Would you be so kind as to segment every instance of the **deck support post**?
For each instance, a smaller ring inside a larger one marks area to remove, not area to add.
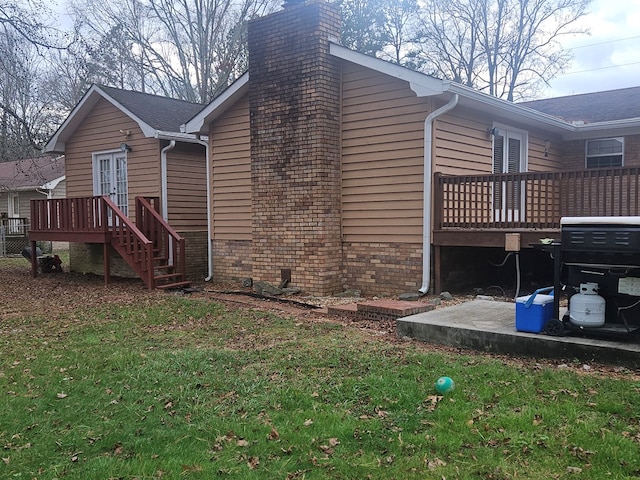
[[[104,280],[106,286],[110,283],[110,244],[106,242],[103,245],[103,264]]]
[[[38,266],[38,262],[36,250],[37,246],[36,245],[36,241],[31,241],[31,265],[32,275],[34,278],[37,277]]]
[[[441,245],[435,245],[434,248],[434,292],[437,296],[442,292],[441,277]]]

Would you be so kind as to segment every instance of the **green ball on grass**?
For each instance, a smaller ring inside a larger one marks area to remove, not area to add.
[[[442,376],[436,381],[435,386],[436,391],[441,394],[449,393],[455,389],[455,383],[450,377],[446,376]]]

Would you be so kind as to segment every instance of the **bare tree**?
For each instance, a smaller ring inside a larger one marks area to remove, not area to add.
[[[415,47],[421,38],[418,21],[419,6],[416,0],[398,0],[394,1],[388,1],[383,4],[384,23],[381,26],[384,38],[387,44],[383,50],[382,58],[387,59],[394,63],[414,68],[418,67],[414,62],[416,54]]]
[[[105,82],[116,86],[155,93],[196,102],[206,103],[246,69],[246,29],[247,21],[258,15],[271,10],[276,5],[273,0],[115,0],[106,4],[101,0],[76,0],[74,11],[84,30],[101,39],[100,43],[91,47],[93,60],[106,72],[111,69],[115,73],[121,68],[119,85],[107,77]],[[108,59],[121,58],[122,65],[110,64]],[[95,53],[118,50],[117,54],[101,56]],[[130,72],[129,78],[125,80],[126,72]]]
[[[332,0],[340,8],[343,19],[343,25],[341,43],[346,46],[365,54],[373,56],[380,56],[384,48],[389,42],[383,27],[386,20],[384,12],[384,8],[388,1],[394,0]]]
[[[422,53],[429,72],[487,92],[492,95],[514,101],[535,95],[540,86],[565,70],[571,59],[570,54],[562,48],[561,37],[586,32],[577,27],[577,21],[584,16],[591,0],[427,0],[422,18],[427,40],[422,46]]]
[[[52,48],[61,48],[60,35],[60,31],[45,22],[50,15],[51,11],[42,0],[0,0],[0,25],[7,31],[13,31],[20,37],[37,47]]]
[[[50,12],[43,2],[35,0],[0,0],[0,161],[14,160],[32,156],[38,152],[39,147],[55,126],[49,123],[53,114],[46,104],[47,90],[41,88],[40,80],[44,69],[44,57],[48,52],[63,50],[69,41],[63,33],[46,22],[51,17]]]

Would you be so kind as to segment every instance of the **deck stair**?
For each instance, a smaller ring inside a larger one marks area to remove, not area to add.
[[[186,278],[185,241],[164,219],[160,214],[159,201],[158,197],[136,197],[136,227],[151,241],[152,249],[152,256],[153,288],[164,289],[171,289],[184,288],[190,286],[190,282]]]
[[[159,197],[135,197],[135,223],[107,196],[95,196],[44,200],[36,199],[31,200],[31,228],[28,236],[34,251],[37,241],[62,241],[103,244],[103,248],[105,284],[109,282],[110,274],[110,250],[112,246],[146,285],[148,289],[168,289],[188,287],[190,283],[186,278],[185,241],[167,222],[161,215]],[[37,276],[38,266],[34,256],[32,260],[32,275]]]
[[[396,320],[403,317],[432,310],[434,306],[420,302],[406,301],[390,299],[379,299],[377,300],[368,300],[351,304],[329,306],[327,310],[329,315],[344,317],[356,320],[370,320],[379,321]]]

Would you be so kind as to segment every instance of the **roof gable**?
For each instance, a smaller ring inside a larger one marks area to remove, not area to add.
[[[32,190],[40,188],[49,183],[57,183],[56,181],[65,176],[65,161],[64,156],[44,156],[42,157],[32,158],[16,161],[0,163],[0,190],[7,191]]]
[[[240,77],[192,118],[180,127],[185,133],[208,134],[208,125],[217,118],[247,92],[249,88],[249,75],[248,72]]]
[[[180,133],[180,126],[202,109],[203,105],[160,96],[96,85],[94,84],[90,88],[44,147],[44,152],[64,152],[66,142],[80,125],[99,100],[103,98],[132,119],[137,123],[146,137],[154,137],[160,132]]]

